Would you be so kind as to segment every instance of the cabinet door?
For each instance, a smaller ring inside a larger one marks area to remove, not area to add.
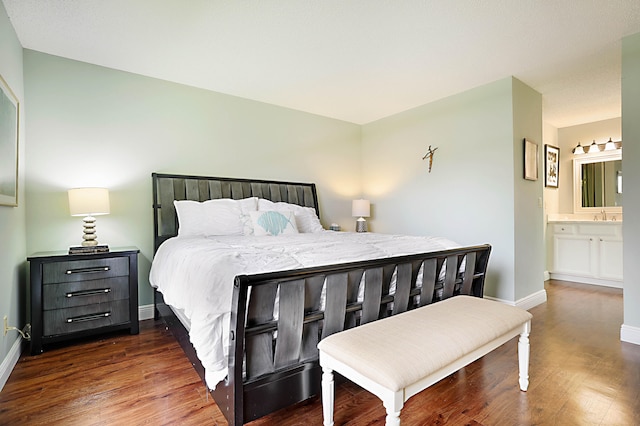
[[[570,235],[554,235],[554,268],[553,272],[558,273],[588,276],[594,276],[594,262],[597,258],[595,251],[596,249],[596,244],[593,238],[589,237]]]
[[[605,279],[623,280],[623,243],[620,239],[603,237],[599,237],[599,277]]]

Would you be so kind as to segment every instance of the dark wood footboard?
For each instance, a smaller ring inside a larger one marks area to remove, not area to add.
[[[280,272],[237,276],[234,284],[228,379],[218,385],[213,394],[218,405],[231,425],[240,425],[318,394],[321,387],[321,373],[318,362],[317,344],[322,338],[337,332],[460,294],[482,297],[485,277],[491,246],[482,245],[429,253]],[[395,271],[395,291],[392,291],[392,280]],[[364,289],[358,291],[364,275]],[[422,286],[418,277],[422,268]]]

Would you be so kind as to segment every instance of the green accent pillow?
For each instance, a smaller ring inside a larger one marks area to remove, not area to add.
[[[254,228],[254,235],[258,236],[263,235],[277,236],[280,235],[298,233],[294,213],[290,211],[252,211],[250,213]]]

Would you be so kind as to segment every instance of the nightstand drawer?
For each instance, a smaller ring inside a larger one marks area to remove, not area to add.
[[[102,303],[64,309],[44,311],[43,316],[44,327],[43,332],[44,336],[50,336],[70,333],[125,323],[129,321],[129,300],[120,300],[107,303]]]
[[[71,282],[90,280],[121,276],[128,276],[129,272],[129,262],[127,257],[113,257],[111,258],[102,258],[86,260],[68,261],[47,263],[43,265],[43,284],[47,284]]]
[[[66,308],[113,301],[125,299],[129,299],[129,277],[124,276],[113,278],[85,281],[56,284],[48,284],[43,287],[43,309],[46,310]]]

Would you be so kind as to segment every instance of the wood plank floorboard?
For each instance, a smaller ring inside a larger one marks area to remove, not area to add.
[[[401,415],[402,426],[445,425],[614,425],[619,426],[640,424],[640,346],[619,341],[622,312],[622,290],[560,281],[548,281],[545,285],[549,301],[530,310],[533,315],[531,341],[530,384],[528,392],[520,392],[518,385],[517,338],[413,397],[406,403]],[[30,356],[25,350],[0,395],[0,425],[226,425],[224,418],[174,338],[161,321],[142,321],[140,334],[134,336],[118,333],[49,348],[40,356]],[[345,381],[336,388],[335,424],[353,426],[384,425],[385,412],[380,401],[373,395],[351,383]],[[252,422],[250,426],[322,426],[322,410],[320,398],[317,397]]]

